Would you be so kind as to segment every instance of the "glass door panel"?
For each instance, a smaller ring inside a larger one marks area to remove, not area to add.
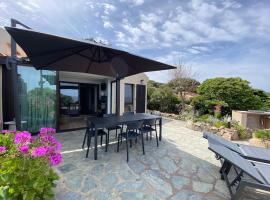
[[[37,132],[42,127],[51,127],[55,128],[56,124],[56,105],[55,107],[56,99],[56,71],[41,70],[37,70],[33,67],[25,66],[18,66],[18,84],[19,100],[21,111],[22,128],[31,132]]]

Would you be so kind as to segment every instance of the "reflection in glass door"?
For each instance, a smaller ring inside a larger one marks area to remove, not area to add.
[[[60,82],[60,109],[59,130],[69,130],[82,128],[86,128],[86,120],[89,115],[96,115],[97,110],[98,96],[99,96],[98,91],[98,85],[94,84],[79,83],[65,82]]]
[[[41,70],[37,70],[33,67],[25,66],[18,66],[18,83],[19,101],[21,109],[21,120],[27,122],[22,124],[22,128],[31,132],[37,132],[42,127],[51,127],[55,128],[56,124],[56,119],[55,121],[56,113],[55,101],[56,99],[56,71]]]

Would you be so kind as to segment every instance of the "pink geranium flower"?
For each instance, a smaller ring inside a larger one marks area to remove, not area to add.
[[[56,130],[53,128],[41,128],[40,131],[40,135],[54,134],[56,133]]]
[[[31,140],[31,134],[28,132],[27,131],[23,131],[23,132],[16,133],[16,134],[14,138],[14,143],[18,145],[24,146],[30,144]]]
[[[23,155],[28,153],[29,151],[29,147],[27,146],[22,146],[18,147],[18,149]]]
[[[31,156],[33,157],[33,158],[45,156],[47,154],[48,148],[44,146],[40,146],[35,148],[32,150]]]
[[[52,155],[50,157],[50,162],[52,166],[55,166],[61,163],[62,159],[62,157],[60,153]]]
[[[0,146],[0,154],[4,154],[6,151],[7,150],[5,146]]]

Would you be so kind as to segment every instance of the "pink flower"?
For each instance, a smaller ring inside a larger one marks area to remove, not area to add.
[[[4,154],[6,151],[7,150],[5,146],[0,146],[0,154]]]
[[[61,151],[61,147],[62,147],[61,143],[58,142],[56,138],[51,135],[44,135],[40,136],[40,141],[42,144],[43,145],[47,147],[50,147],[50,153],[60,153]]]
[[[47,154],[48,148],[44,146],[39,146],[41,147],[37,147],[33,149],[31,155],[33,158],[45,156]]]
[[[53,128],[41,128],[40,131],[40,135],[54,134],[56,133],[56,130]]]
[[[29,132],[25,131],[21,132],[20,132],[15,135],[14,139],[14,143],[18,145],[24,146],[30,143],[31,139],[31,134]]]
[[[23,155],[28,153],[29,151],[29,147],[27,146],[22,146],[18,147],[18,149]]]
[[[62,159],[62,157],[60,153],[52,155],[50,157],[50,162],[52,166],[55,166],[61,163]]]

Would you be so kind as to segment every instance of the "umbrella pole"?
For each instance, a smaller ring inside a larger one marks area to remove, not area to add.
[[[17,130],[21,130],[21,116],[20,109],[19,98],[18,91],[19,93],[18,86],[17,68],[17,64],[16,59],[17,58],[16,51],[16,43],[12,37],[11,38],[11,58],[12,62],[10,62],[12,69],[11,67],[12,77],[13,89],[14,107],[14,111],[16,127]],[[11,27],[16,27],[16,20],[11,19]]]
[[[120,91],[120,78],[117,78],[116,81],[116,115],[119,116],[120,116],[120,94],[121,96]]]

